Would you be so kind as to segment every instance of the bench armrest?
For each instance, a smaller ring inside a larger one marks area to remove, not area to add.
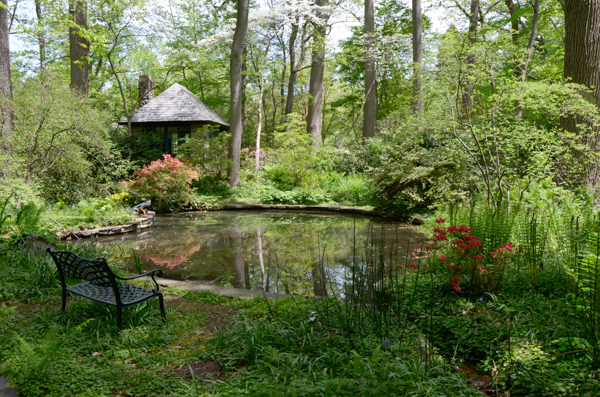
[[[146,276],[151,276],[151,277],[153,281],[156,286],[156,291],[159,291],[159,287],[155,279],[155,273],[159,278],[163,274],[162,270],[158,269],[155,269],[150,271],[143,274],[141,274],[129,277],[120,277],[116,275],[115,276],[117,279],[122,280],[130,280],[140,278]]]

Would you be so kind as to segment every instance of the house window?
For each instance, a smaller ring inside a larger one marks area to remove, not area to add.
[[[170,154],[174,157],[176,157],[179,151],[179,147],[185,140],[191,136],[191,130],[190,125],[178,125],[176,126],[166,126],[144,127],[146,132],[154,135],[154,149],[159,151],[163,154]]]

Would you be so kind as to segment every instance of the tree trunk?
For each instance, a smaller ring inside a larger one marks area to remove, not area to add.
[[[37,34],[39,50],[40,70],[42,72],[44,72],[46,68],[46,42],[43,24],[43,16],[41,4],[41,0],[35,0],[35,7],[38,25],[37,30],[38,28]]]
[[[262,114],[262,109],[264,93],[264,81],[261,75],[260,87],[259,92],[260,90],[259,96],[258,107],[257,111],[258,115],[256,139],[255,160],[255,168],[258,170],[260,167],[260,162],[261,132],[263,115]]]
[[[304,23],[302,27],[301,44],[300,56],[297,62],[296,61],[295,43],[297,38],[299,19],[299,15],[296,18],[296,23],[292,27],[292,32],[290,36],[289,46],[290,64],[290,76],[288,82],[288,89],[287,93],[285,115],[293,112],[293,104],[295,93],[295,86],[298,74],[304,62],[306,54],[306,46],[308,39],[306,38],[307,30],[307,22]]]
[[[260,167],[260,159],[261,137],[261,132],[263,121],[263,116],[262,112],[263,108],[264,92],[264,76],[266,65],[268,58],[268,54],[271,44],[271,38],[269,38],[263,56],[263,61],[259,71],[256,63],[254,63],[255,69],[259,76],[259,94],[258,107],[257,111],[258,115],[256,140],[255,159],[255,168],[258,170]],[[268,122],[265,116],[265,124]]]
[[[87,96],[89,89],[89,75],[88,77],[89,63],[88,57],[89,51],[89,42],[82,35],[82,29],[87,29],[87,9],[86,2],[81,0],[72,0],[71,7],[71,12],[74,23],[79,26],[69,28],[70,60],[70,65],[71,87]]]
[[[363,123],[363,129],[362,133],[364,139],[373,137],[375,132],[376,105],[376,74],[374,53],[375,49],[374,26],[375,22],[374,17],[374,0],[365,0],[364,9],[365,16],[364,29],[365,53],[365,99]]]
[[[518,47],[518,41],[519,21],[519,17],[517,13],[520,7],[519,4],[515,4],[512,0],[504,0],[509,12],[511,19],[511,33],[513,44]]]
[[[522,63],[519,61],[515,71],[522,84],[526,81],[527,77],[528,66],[530,62],[534,44],[537,34],[537,30],[539,18],[539,6],[540,0],[535,0],[533,7],[534,9],[534,14],[532,18],[532,24],[531,31],[528,43],[526,50],[527,50],[525,61]],[[523,108],[520,101],[518,101],[517,106],[517,116],[520,120],[523,115]],[[523,88],[521,88],[521,92],[523,92]]]
[[[586,99],[597,106],[600,104],[600,40],[598,40],[598,32],[600,28],[600,0],[564,0],[565,24],[565,40],[564,74],[565,78],[592,89],[591,93],[583,93]],[[583,178],[586,183],[594,186],[598,184],[600,175],[596,165],[597,161],[594,159],[586,163]],[[561,124],[566,131],[578,132],[577,124],[590,121],[568,116],[561,119]],[[590,149],[594,152],[598,150],[597,133],[592,139]],[[586,153],[575,153],[575,156],[580,158]]]
[[[472,47],[477,43],[477,35],[479,15],[479,0],[471,0],[471,4],[469,18],[469,24],[468,37]],[[472,69],[475,62],[475,57],[473,53],[474,49],[471,48],[467,57],[466,64],[467,62],[467,82],[465,91],[463,95],[463,101],[466,109],[470,109],[471,105],[471,97],[473,89],[473,82],[471,81],[472,73]]]
[[[2,139],[2,149],[10,151],[9,137],[12,129],[12,112],[10,102],[12,98],[11,71],[10,58],[9,33],[9,24],[7,4],[7,0],[1,0],[0,15],[0,132]]]
[[[238,0],[237,5],[237,19],[235,32],[231,51],[230,72],[230,126],[231,138],[229,150],[229,160],[231,160],[228,170],[228,183],[234,189],[239,184],[241,141],[243,129],[243,111],[242,107],[243,101],[243,56],[248,25],[248,0]]]
[[[421,0],[412,0],[412,7],[413,51],[414,72],[413,85],[413,97],[415,114],[419,117],[421,117],[423,112],[423,104],[422,91],[423,83],[422,79],[423,63],[422,34],[422,23]]]
[[[295,44],[299,28],[298,24],[299,22],[299,16],[296,16],[296,23],[292,24],[292,28],[289,41],[289,48],[290,76],[288,82],[288,88],[286,102],[285,115],[290,114],[293,110],[293,105],[295,84],[297,77],[297,72],[295,69],[296,57]]]
[[[315,24],[315,29],[313,43],[311,70],[309,84],[309,103],[307,119],[307,132],[313,137],[313,145],[318,148],[322,142],[321,132],[322,126],[322,103],[325,57],[325,51],[326,31],[329,14],[319,9],[316,14],[321,20],[319,24]],[[329,0],[316,0],[315,5],[322,7],[328,5]]]

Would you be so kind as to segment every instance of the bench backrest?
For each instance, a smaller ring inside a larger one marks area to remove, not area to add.
[[[69,251],[53,251],[47,248],[47,251],[52,257],[58,268],[61,279],[64,284],[64,277],[89,281],[93,284],[101,286],[109,286],[114,287],[116,284],[116,280],[105,259],[103,258],[96,258],[91,260],[87,260],[78,256],[74,253]]]

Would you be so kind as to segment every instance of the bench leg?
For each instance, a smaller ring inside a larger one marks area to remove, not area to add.
[[[119,332],[122,328],[122,308],[121,306],[117,306],[117,325]]]
[[[161,294],[158,295],[159,300],[160,312],[161,310],[162,318],[163,322],[166,322],[166,318],[164,306],[163,295]]]
[[[66,294],[66,290],[63,289],[62,294],[62,306],[61,308],[62,312],[65,312],[66,306],[66,298],[67,298]]]

